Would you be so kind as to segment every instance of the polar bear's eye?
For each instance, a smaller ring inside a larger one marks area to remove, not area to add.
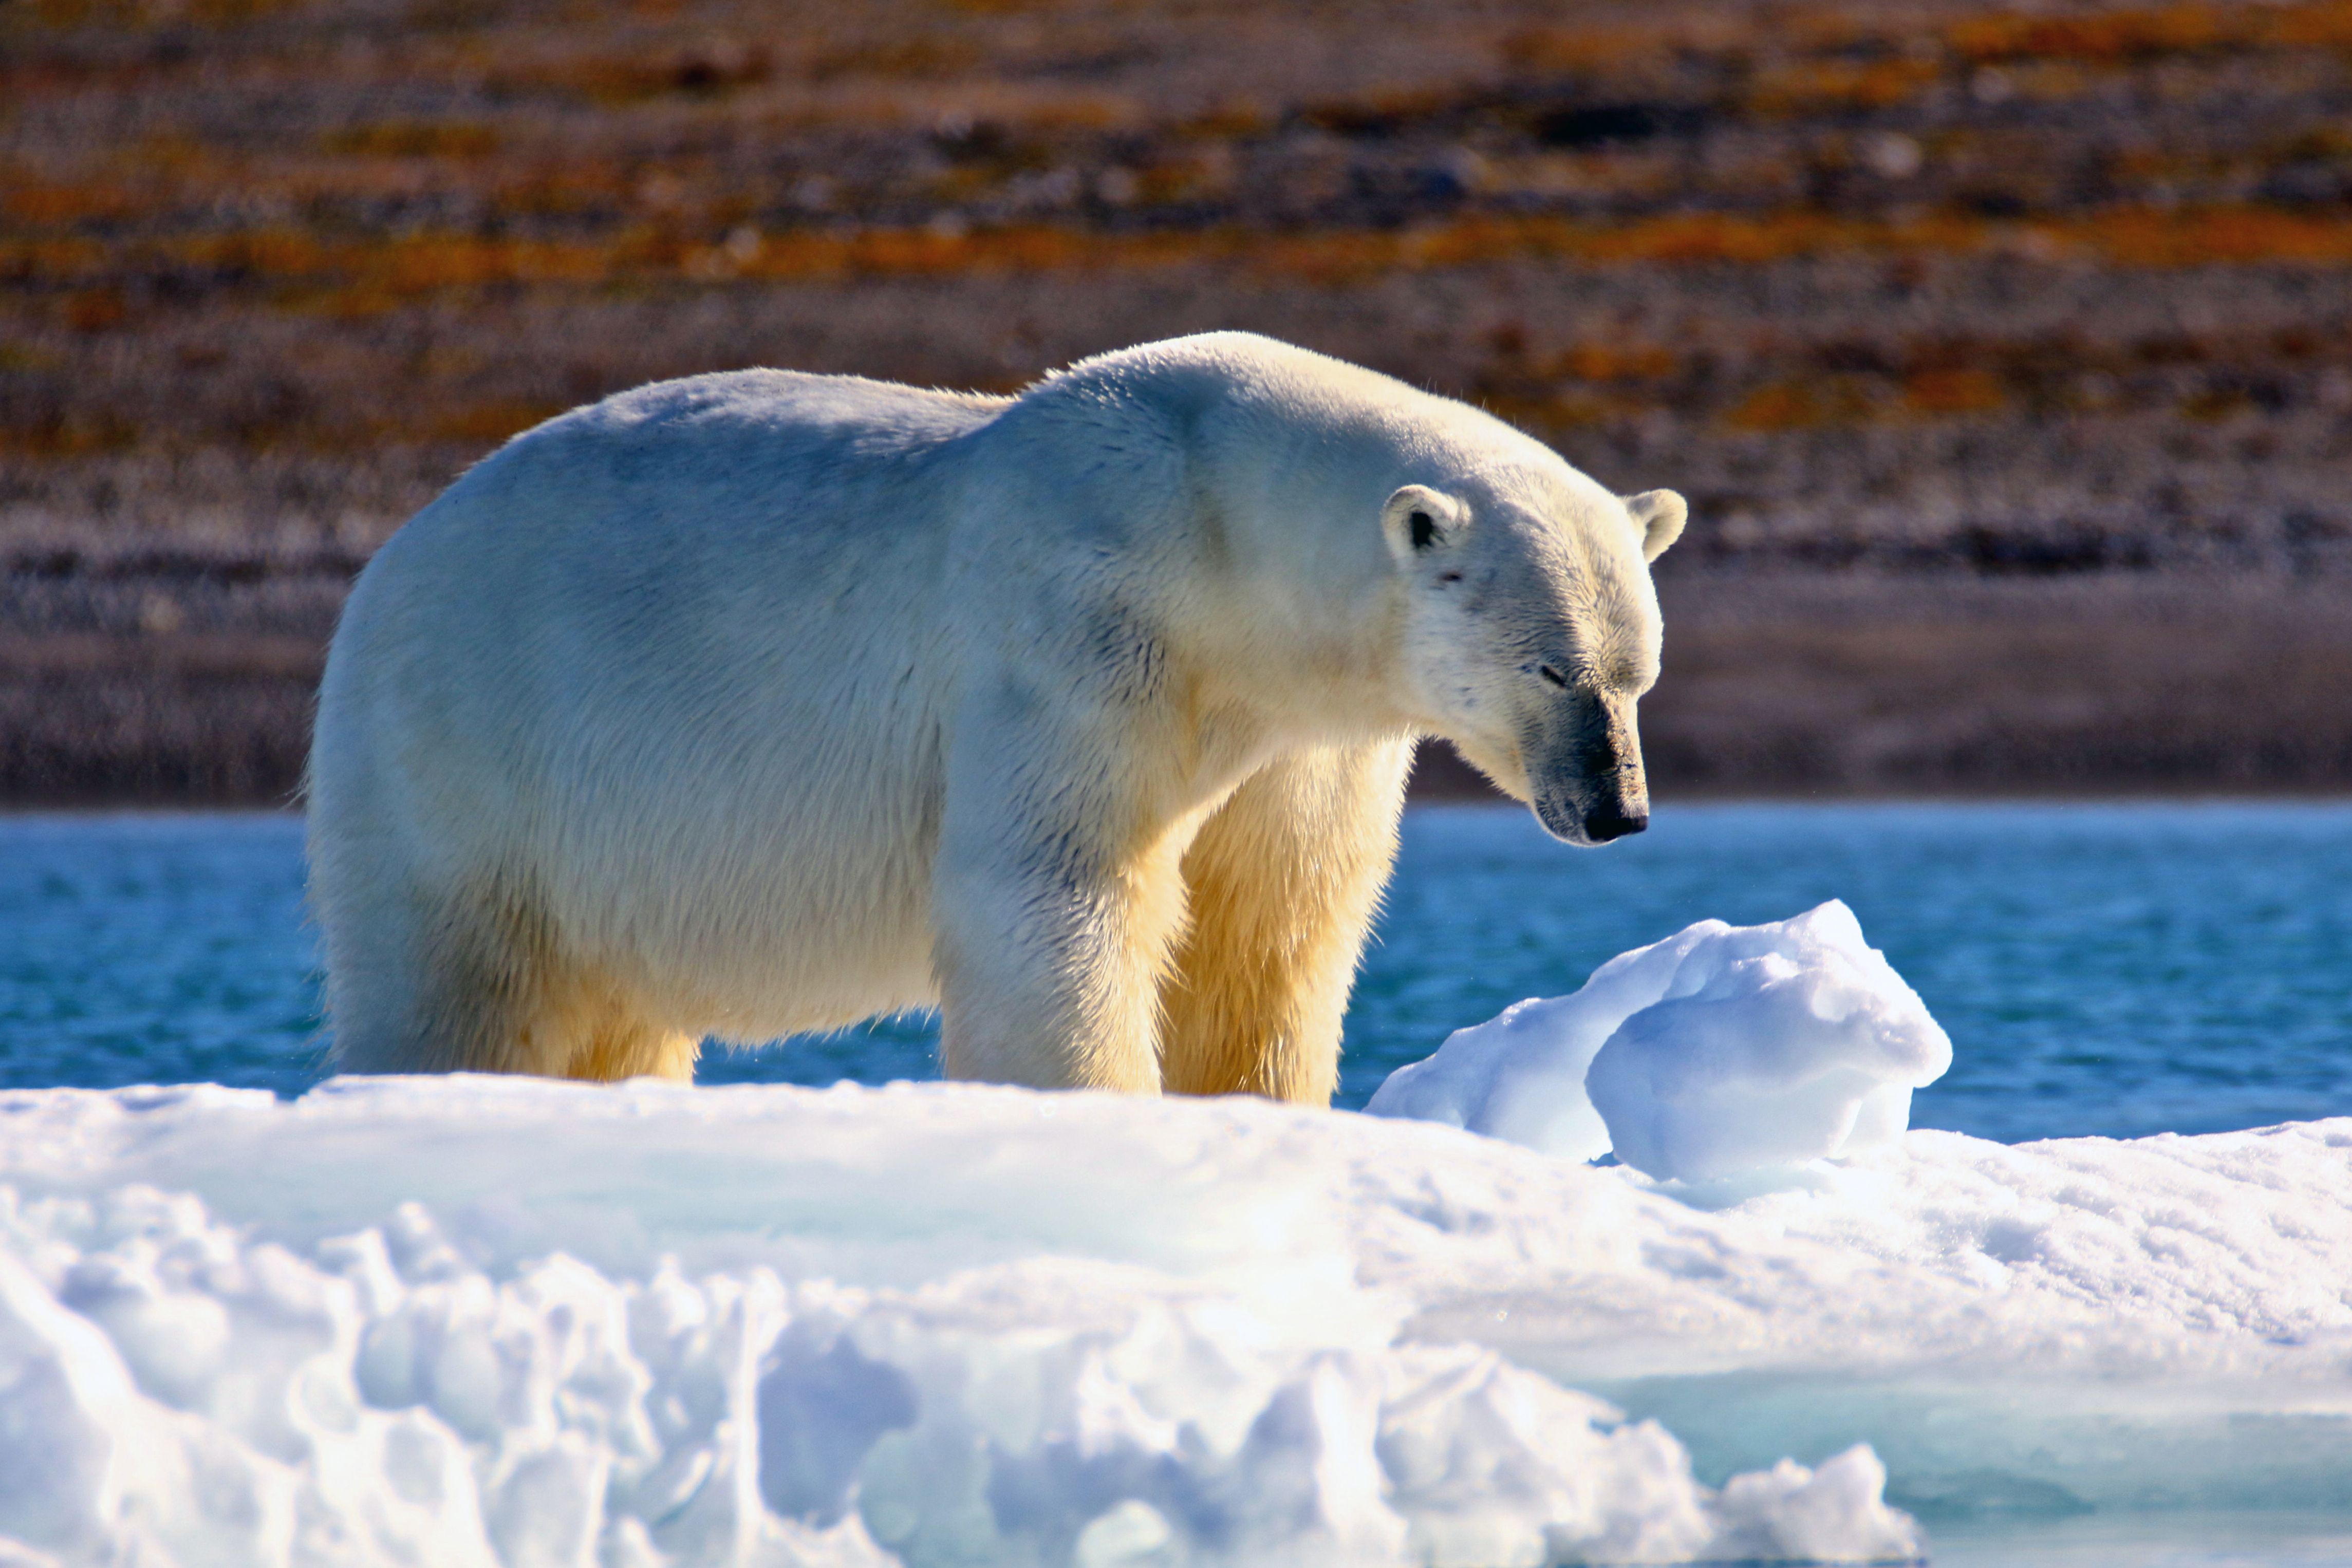
[[[1416,510],[1410,514],[1409,521],[1412,546],[1417,550],[1427,549],[1434,542],[1438,531],[1433,518],[1427,511]]]
[[[1553,667],[1547,664],[1539,667],[1538,672],[1543,679],[1558,687],[1565,688],[1569,683],[1565,676]]]

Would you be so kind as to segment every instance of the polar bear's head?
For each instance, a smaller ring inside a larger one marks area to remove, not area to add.
[[[1381,524],[1406,596],[1404,674],[1427,721],[1507,792],[1529,804],[1548,831],[1571,844],[1596,845],[1641,830],[1648,821],[1648,799],[1635,723],[1635,702],[1657,679],[1661,626],[1647,566],[1680,534],[1687,514],[1683,498],[1666,489],[1618,498],[1563,465],[1402,486],[1387,498]]]

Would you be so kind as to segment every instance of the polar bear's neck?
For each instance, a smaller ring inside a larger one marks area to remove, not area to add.
[[[1156,626],[1201,710],[1286,744],[1304,740],[1351,742],[1424,727],[1399,667],[1406,653],[1406,591],[1381,528],[1383,502],[1398,487],[1412,482],[1492,495],[1525,490],[1525,475],[1604,493],[1541,445],[1480,411],[1368,370],[1246,333],[1213,333],[1128,350],[1081,363],[1032,390],[1002,422],[1057,450],[1056,470],[1088,476],[1057,494],[1056,503],[1118,513],[1095,532],[1145,568],[1122,575],[1122,590]]]

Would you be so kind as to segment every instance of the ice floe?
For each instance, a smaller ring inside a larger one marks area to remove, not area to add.
[[[1488,1023],[1454,1033],[1433,1056],[1392,1073],[1366,1108],[1374,1114],[1438,1121],[1577,1160],[1610,1153],[1653,1177],[1707,1181],[1884,1146],[1906,1129],[1912,1091],[1939,1078],[1951,1063],[1951,1042],[1916,994],[1865,940],[1851,910],[1834,900],[1793,919],[1742,928],[1710,920],[1603,963],[1574,994],[1519,1003]]]
[[[1894,1560],[1920,1550],[1903,1507],[2341,1506],[2352,1449],[2352,1121],[2209,1137],[2006,1146],[1916,1131],[1829,1167],[1702,1192],[1426,1124],[1234,1101],[1156,1101],[963,1086],[697,1089],[462,1079],[334,1081],[296,1102],[219,1089],[0,1094],[0,1532],[27,1562],[571,1563],[1517,1563],[1716,1559]]]

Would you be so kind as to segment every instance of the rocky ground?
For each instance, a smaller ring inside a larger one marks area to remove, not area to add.
[[[890,0],[857,7],[228,0],[128,5],[26,0],[0,7],[0,799],[54,801],[281,799],[296,779],[310,688],[342,586],[386,531],[498,439],[560,408],[656,376],[759,363],[1002,388],[1095,350],[1210,326],[1264,330],[1486,404],[1621,489],[1672,484],[1694,501],[1692,531],[1663,565],[1669,672],[1644,712],[1660,790],[2342,789],[2352,778],[2352,4],[2108,6],[1405,4],[1341,5]]]

